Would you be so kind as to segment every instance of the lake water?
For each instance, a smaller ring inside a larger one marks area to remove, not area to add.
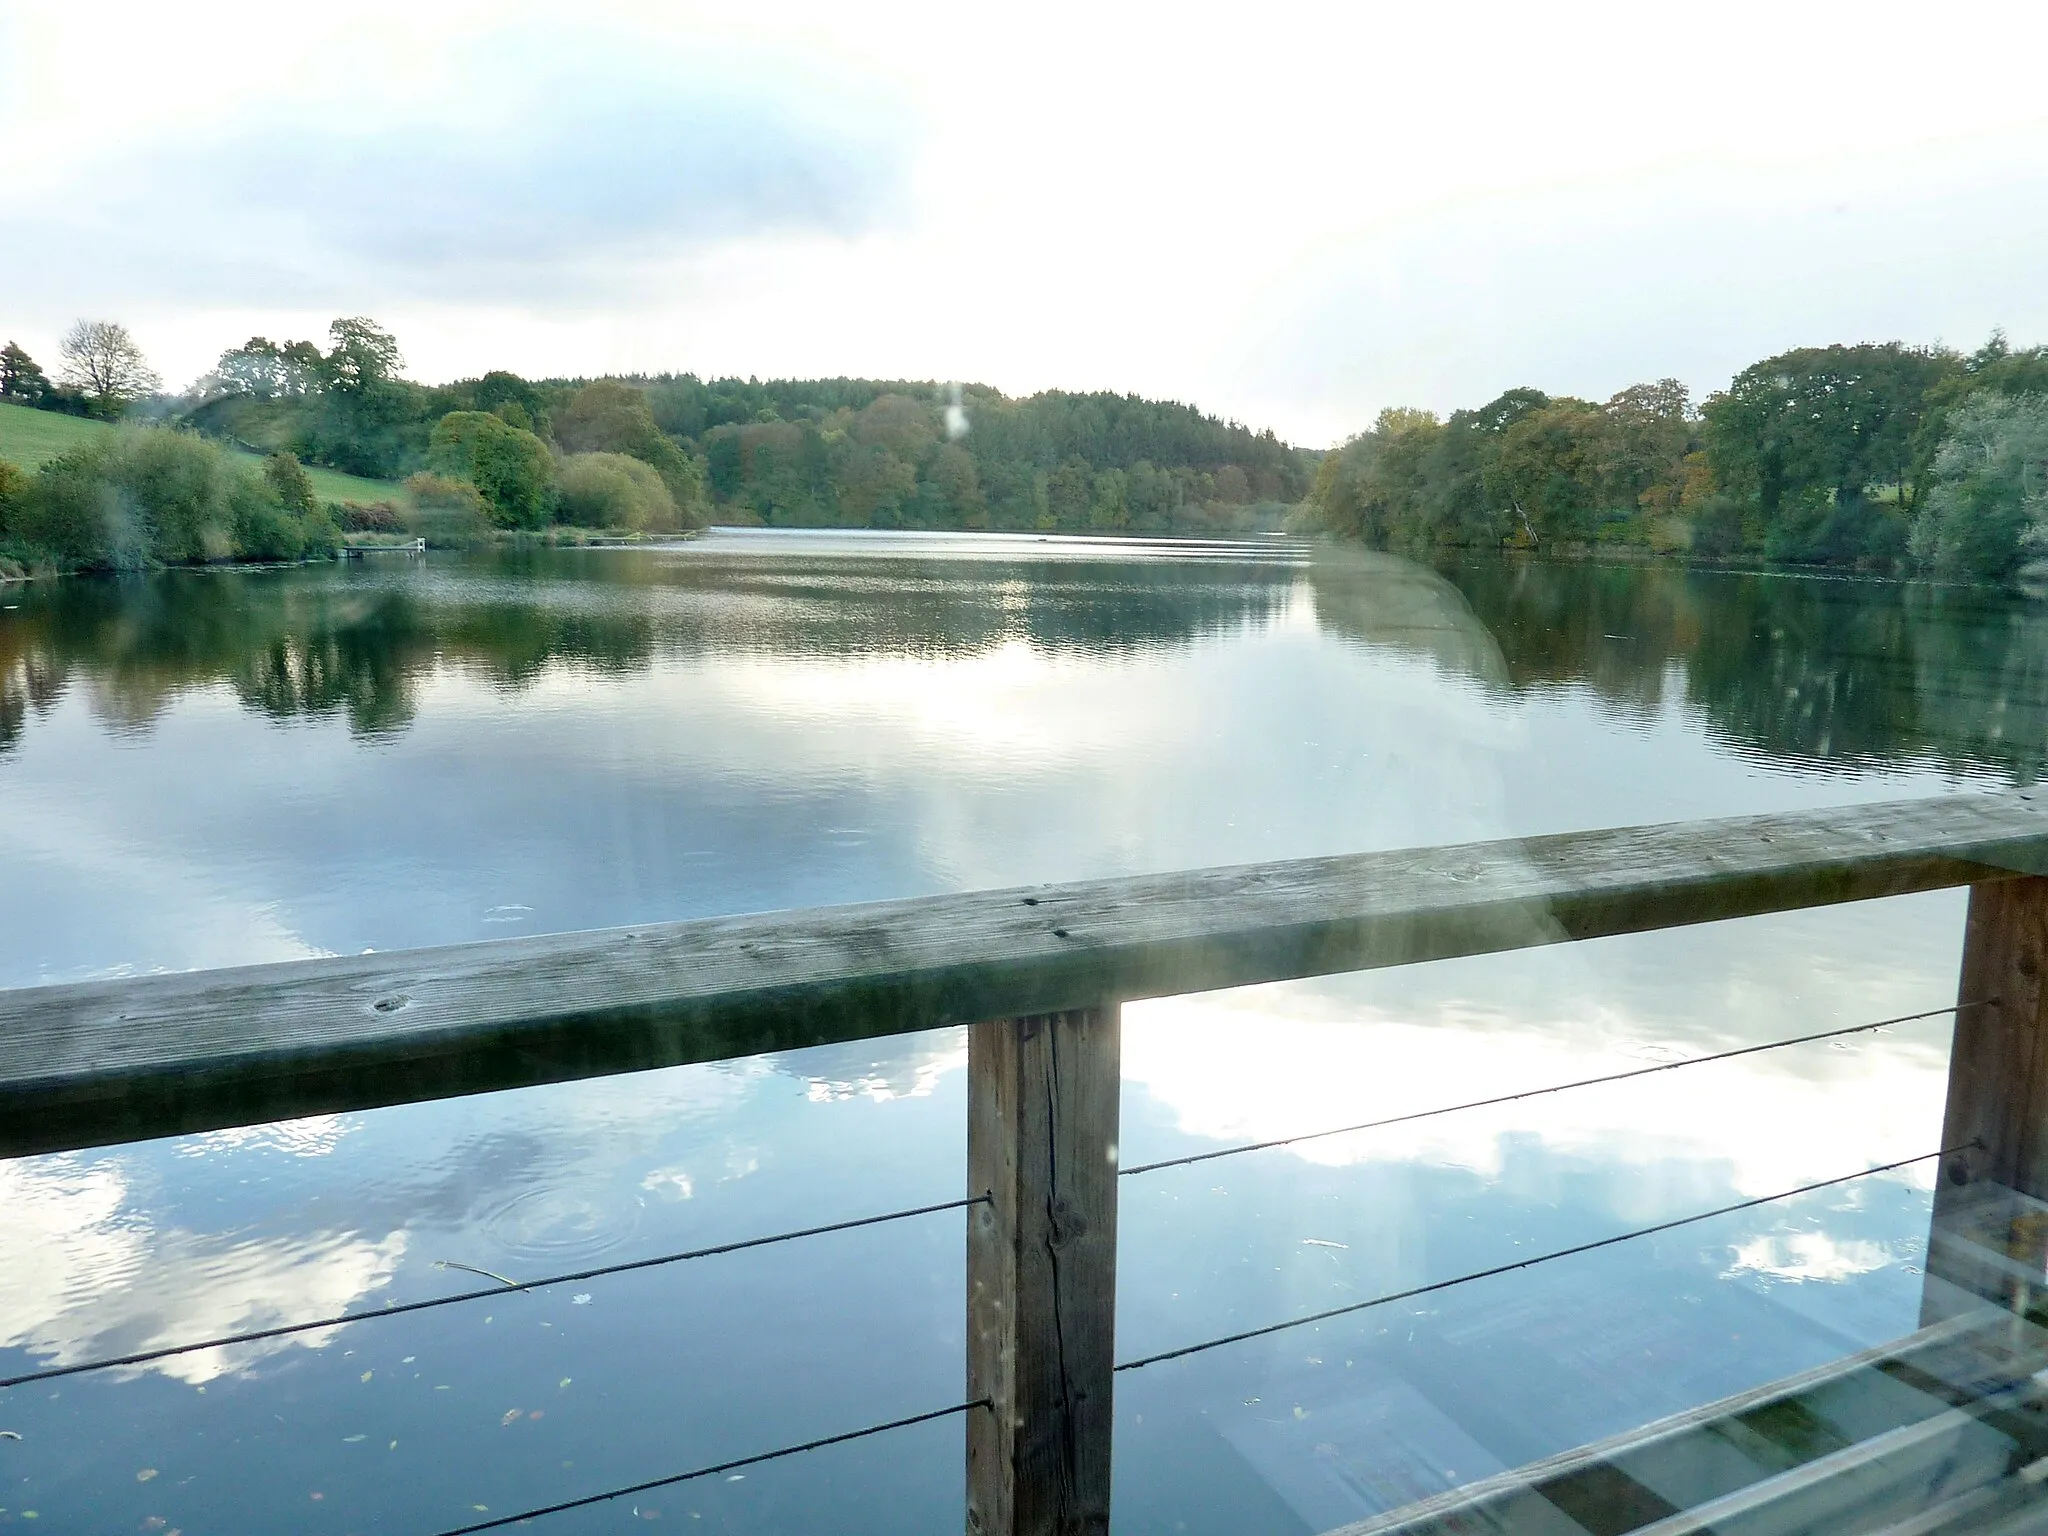
[[[1988,789],[2039,777],[2048,755],[2048,614],[2015,600],[1878,583],[1481,560],[1439,570],[1285,544],[1142,546],[1085,540],[720,532],[676,549],[511,553],[0,589],[0,985],[21,985],[1080,877]],[[0,1526],[56,1532],[431,1532],[957,1402],[962,1395],[962,1217],[958,1212],[1,1393]],[[468,1288],[464,1266],[522,1278],[958,1197],[964,1188],[964,1036],[941,1033],[0,1164],[0,1375]],[[1896,1336],[1916,1325],[1931,1180],[1925,1165],[1119,1377],[1116,1527],[1130,1532],[1313,1532]],[[1936,1021],[1125,1179],[1117,1354],[1125,1359],[1933,1150],[1938,1140],[1949,1023]],[[1930,1008],[1953,1000],[1963,897],[1955,893],[1128,1008],[1122,1152],[1127,1165]],[[534,1531],[943,1532],[959,1529],[963,1431],[955,1418],[535,1522]]]

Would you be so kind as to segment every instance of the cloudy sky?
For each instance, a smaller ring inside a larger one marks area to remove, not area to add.
[[[432,381],[504,366],[532,375],[630,370],[977,379],[1017,394],[1054,385],[1175,396],[1318,445],[1358,429],[1384,404],[1473,404],[1519,382],[1597,397],[1642,378],[1676,374],[1702,393],[1754,358],[1790,344],[1894,337],[1974,346],[1997,324],[2024,342],[2048,337],[2048,111],[2026,72],[2048,44],[2048,8],[2033,0],[1727,0],[1709,9],[1589,0],[1139,6],[784,3],[756,8],[610,0],[363,0],[338,8],[202,0],[181,7],[0,0],[0,328],[49,361],[60,330],[78,315],[123,319],[174,383],[247,335],[319,336],[334,314],[370,313],[398,332],[414,376]]]

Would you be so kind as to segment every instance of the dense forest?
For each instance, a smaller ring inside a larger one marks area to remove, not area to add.
[[[562,525],[660,535],[722,522],[784,526],[1152,532],[1272,529],[1308,489],[1314,459],[1275,438],[1174,403],[1118,395],[1049,392],[1016,401],[986,387],[875,380],[525,379],[506,371],[432,387],[405,379],[397,339],[370,320],[349,317],[330,326],[326,345],[255,337],[232,349],[184,396],[166,397],[123,328],[82,322],[67,339],[59,384],[13,343],[0,356],[0,399],[47,409],[142,420],[266,456],[277,478],[306,463],[406,485],[386,506],[327,508],[328,518],[346,530],[424,534],[436,543],[470,543],[494,528],[535,532]],[[0,482],[0,556],[88,567],[200,558],[199,549],[272,558],[292,540],[247,541],[239,533],[267,478],[208,460],[205,475],[220,483],[203,508],[157,506],[155,480],[126,461],[173,451],[127,445]],[[53,487],[64,476],[100,485],[110,511],[96,540],[76,496],[59,508]]]
[[[1634,386],[1600,404],[1523,387],[1443,419],[1428,411],[1395,408],[1324,460],[1297,524],[1410,554],[1464,546],[1580,551],[1601,546],[1891,572],[1912,570],[1948,579],[2001,582],[2048,573],[2048,348],[2014,350],[1997,334],[1975,354],[1895,343],[1798,349],[1756,362],[1697,408],[1676,379]]]

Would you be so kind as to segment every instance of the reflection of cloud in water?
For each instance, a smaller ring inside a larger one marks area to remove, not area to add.
[[[671,1199],[689,1200],[694,1196],[694,1181],[687,1171],[679,1167],[667,1167],[650,1170],[642,1179],[640,1189]]]
[[[1915,1011],[1936,1004],[1928,978],[1954,975],[1954,902],[1945,894],[1373,973],[1137,1004],[1127,1008],[1123,1072],[1168,1110],[1181,1133],[1222,1143],[1272,1139],[1653,1065]],[[1293,1146],[1292,1155],[1327,1166],[1417,1158],[1497,1175],[1504,1170],[1503,1137],[1534,1135],[1553,1148],[1640,1169],[1708,1159],[1744,1194],[1757,1195],[1933,1149],[1941,1123],[1950,1019],[1944,1016],[1835,1044],[1824,1042]],[[1928,1164],[1900,1174],[1926,1185],[1933,1176]]]
[[[334,1113],[252,1126],[236,1127],[193,1135],[174,1143],[173,1152],[178,1157],[201,1158],[227,1151],[258,1149],[300,1157],[317,1157],[332,1154],[343,1138],[361,1125],[359,1119]]]
[[[129,1189],[118,1163],[61,1158],[0,1164],[0,1203],[10,1240],[0,1251],[0,1292],[9,1302],[0,1316],[0,1347],[25,1349],[47,1364],[65,1364],[334,1314],[389,1283],[408,1244],[402,1231],[374,1241],[353,1233],[319,1232],[247,1241],[171,1228],[155,1229],[128,1207]],[[192,1384],[202,1384],[288,1348],[320,1348],[334,1335],[331,1329],[260,1343],[175,1356],[143,1367]]]
[[[121,1152],[0,1162],[0,1298],[0,1348],[24,1348],[45,1364],[66,1364],[341,1313],[394,1285],[410,1252],[502,1267],[509,1257],[546,1269],[568,1254],[613,1248],[633,1238],[639,1207],[617,1177],[678,1129],[726,1120],[768,1074],[758,1063],[634,1075],[366,1115],[324,1116],[213,1133]],[[166,1160],[216,1160],[213,1180],[232,1175],[236,1159],[283,1155],[289,1167],[253,1163],[299,1212],[345,1210],[347,1229],[284,1225],[255,1236],[232,1227],[204,1232],[182,1223],[209,1220],[179,1194],[189,1171],[166,1183],[152,1175]],[[142,1368],[201,1384],[291,1348],[318,1348],[335,1335],[326,1329],[229,1350],[180,1355]],[[725,1147],[718,1176],[739,1177],[756,1162],[749,1146]],[[673,1164],[656,1199],[690,1194],[692,1173]]]
[[[1936,1064],[1889,1055],[1881,1047],[1832,1062],[1825,1091],[1768,1058],[1749,1058],[1542,1099],[1297,1144],[1287,1150],[1307,1161],[1329,1165],[1420,1159],[1498,1176],[1505,1170],[1504,1136],[1536,1134],[1549,1146],[1614,1163],[1668,1166],[1672,1158],[1725,1161],[1735,1189],[1756,1196],[1872,1162],[1908,1157],[1931,1149],[1946,1076]],[[1269,1016],[1231,1000],[1193,999],[1142,1010],[1143,1021],[1125,1034],[1125,1073],[1176,1112],[1181,1131],[1220,1142],[1261,1141],[1641,1066],[1597,1042],[1516,1026],[1506,1017],[1475,1018],[1448,1004],[1433,1021],[1364,1017],[1342,1024]]]
[[[877,1103],[930,1096],[946,1073],[966,1067],[967,1055],[966,1031],[962,1029],[946,1029],[919,1036],[856,1042],[807,1050],[778,1060],[779,1068],[804,1081],[809,1102],[834,1102],[863,1096]]]
[[[1745,1274],[1792,1282],[1845,1280],[1881,1269],[1893,1261],[1894,1256],[1883,1244],[1862,1240],[1839,1240],[1822,1232],[1764,1235],[1737,1245],[1734,1260],[1723,1277],[1731,1278]]]

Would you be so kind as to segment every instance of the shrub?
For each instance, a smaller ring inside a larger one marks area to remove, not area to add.
[[[28,473],[7,459],[0,459],[0,543],[19,537],[18,521],[31,484]]]
[[[122,504],[141,522],[149,555],[167,563],[230,559],[237,551],[236,527],[244,512],[243,493],[261,495],[251,474],[213,443],[187,433],[144,430],[125,435],[108,467],[122,494]]]
[[[154,562],[214,561],[235,558],[290,559],[332,541],[332,525],[316,508],[309,514],[285,506],[270,481],[215,444],[191,435],[159,428],[123,431],[50,461],[20,490],[6,515],[10,539],[38,557],[71,567],[135,570]]]
[[[621,528],[644,532],[671,532],[680,528],[680,518],[673,498],[655,469],[635,457],[609,452],[571,454],[560,462],[558,473],[560,491],[558,517],[564,522],[594,528]]]
[[[1738,553],[1744,546],[1744,508],[1734,498],[1718,493],[1707,498],[1694,515],[1691,531],[1690,547],[1694,553],[1710,557],[1725,557]]]
[[[592,453],[627,455],[655,469],[668,491],[682,526],[702,527],[709,518],[702,476],[697,465],[655,422],[645,392],[613,380],[600,380],[583,387],[552,419],[557,442],[572,458]]]
[[[311,480],[295,455],[286,450],[268,456],[264,465],[264,476],[282,507],[300,517],[313,513],[317,505]]]
[[[399,533],[409,526],[400,508],[390,501],[367,504],[330,504],[327,509],[329,517],[346,531]],[[434,479],[430,475],[416,478]],[[474,496],[473,488],[466,488]]]
[[[430,467],[436,474],[469,481],[481,495],[493,522],[507,528],[532,529],[544,526],[552,514],[554,497],[554,464],[547,446],[533,433],[516,428],[489,412],[450,412],[433,428],[429,456]]]
[[[296,560],[306,555],[309,545],[307,520],[282,506],[269,486],[251,476],[229,490],[229,501],[233,514],[233,552],[251,560]]]
[[[469,548],[487,538],[491,524],[489,509],[477,487],[467,481],[427,472],[415,473],[405,482],[416,508],[407,525],[432,546],[444,548]]]
[[[106,472],[107,448],[97,444],[48,460],[36,474],[18,514],[22,540],[61,565],[135,570],[147,563],[148,549],[136,536],[132,520],[124,517],[116,490]]]

